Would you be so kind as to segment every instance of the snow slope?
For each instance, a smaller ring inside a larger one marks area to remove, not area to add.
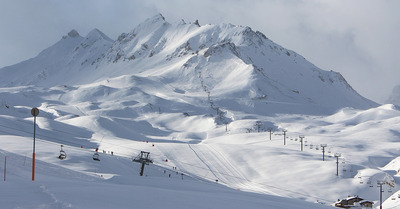
[[[122,33],[115,42],[96,29],[83,38],[74,29],[54,45],[45,50],[36,57],[26,61],[0,70],[0,83],[2,87],[8,87],[32,85],[49,88],[61,85],[90,85],[94,83],[111,81],[118,82],[121,77],[134,77],[130,79],[146,79],[145,85],[161,87],[155,89],[139,86],[140,90],[151,95],[175,102],[177,97],[182,98],[182,93],[187,98],[200,104],[216,109],[223,109],[227,111],[242,111],[260,114],[289,113],[330,114],[344,107],[352,107],[361,109],[376,107],[377,104],[364,98],[354,91],[339,73],[321,70],[294,52],[283,48],[266,38],[263,34],[248,27],[236,26],[229,24],[200,26],[197,21],[193,23],[178,22],[173,24],[167,22],[160,14],[146,20],[129,33]],[[117,90],[125,89],[129,83],[119,85]]]
[[[156,15],[114,41],[96,29],[83,38],[74,30],[34,58],[15,65],[0,69],[0,170],[4,169],[3,157],[7,155],[7,188],[12,191],[0,190],[8,208],[29,208],[33,205],[38,208],[128,208],[139,206],[145,208],[322,208],[350,195],[356,195],[379,204],[377,181],[384,180],[384,206],[398,208],[399,133],[400,113],[397,105],[378,105],[356,93],[340,74],[319,69],[294,52],[285,49],[267,39],[264,35],[249,28],[227,24],[219,25],[201,25],[196,21],[192,23],[178,22],[173,24],[166,22],[164,16]],[[34,118],[29,114],[32,107],[38,107],[40,111],[37,121],[37,181],[30,182],[30,161]],[[130,160],[141,152],[149,151],[155,164],[146,167],[146,177],[138,177],[139,166]],[[57,160],[61,144],[69,156],[63,161]],[[100,163],[90,159],[97,147],[100,151]],[[339,176],[336,176],[336,153],[341,153],[339,160]],[[321,144],[327,144],[323,162]],[[301,152],[300,136],[304,136],[303,147]],[[16,195],[18,189],[25,192]],[[283,130],[287,131],[284,139]]]
[[[267,207],[278,208],[327,208],[318,205],[297,200],[245,192],[229,189],[213,182],[206,182],[184,175],[176,174],[173,170],[169,170],[153,165],[147,166],[143,177],[138,176],[139,164],[133,162],[128,158],[121,156],[112,156],[108,154],[101,154],[99,162],[91,160],[92,151],[87,149],[74,147],[63,147],[69,157],[61,161],[57,158],[59,145],[40,140],[37,141],[37,153],[35,181],[31,181],[31,159],[28,155],[31,151],[31,138],[12,136],[0,136],[1,146],[0,156],[2,160],[6,158],[7,165],[6,176],[2,171],[2,183],[1,198],[2,208],[120,208],[130,208],[134,207],[147,208],[263,208]],[[4,171],[4,165],[2,161],[0,168]]]
[[[288,130],[285,146],[281,132],[277,128],[269,141],[269,132],[258,132],[254,126],[256,119],[242,119],[229,124],[227,133],[225,126],[207,127],[205,118],[162,113],[146,113],[142,115],[155,127],[162,125],[172,133],[169,137],[160,136],[148,139],[148,143],[137,139],[106,135],[104,128],[100,126],[92,127],[93,133],[85,127],[58,122],[45,117],[46,112],[42,110],[38,119],[37,140],[37,183],[30,182],[32,142],[32,118],[27,107],[18,107],[13,110],[3,107],[1,119],[1,139],[0,170],[4,169],[3,158],[7,155],[7,183],[11,189],[20,188],[33,192],[39,190],[41,195],[47,191],[47,197],[32,196],[29,192],[22,195],[34,202],[53,208],[71,207],[76,208],[109,208],[110,201],[119,208],[129,207],[134,194],[154,194],[158,200],[152,205],[148,205],[153,197],[146,198],[139,195],[135,203],[151,209],[160,205],[175,203],[178,207],[205,208],[246,208],[249,204],[254,208],[270,206],[276,208],[319,208],[318,204],[309,205],[294,199],[330,204],[349,195],[356,195],[375,202],[379,201],[379,190],[376,183],[380,179],[388,182],[384,186],[384,194],[385,204],[395,208],[397,204],[399,178],[397,172],[400,167],[398,159],[400,127],[396,126],[400,121],[400,113],[396,106],[387,105],[364,111],[346,109],[330,116],[282,115],[278,117],[262,117],[263,129],[273,125]],[[150,152],[155,164],[162,167],[147,166],[145,172],[146,177],[138,177],[139,166],[129,160],[143,150]],[[68,157],[64,162],[57,159],[60,144],[64,144]],[[343,155],[339,160],[339,177],[336,176],[336,160],[332,155],[339,152]],[[22,204],[16,196],[6,203],[12,208]],[[93,161],[91,157],[96,147],[100,149],[100,162]],[[26,113],[25,120],[4,113],[8,112]],[[322,161],[321,143],[328,144],[325,154],[326,161]],[[300,151],[299,135],[305,135],[304,150]],[[120,132],[116,126],[107,125],[107,131],[114,133]],[[78,120],[86,121],[85,117],[76,117],[74,122],[78,125]],[[211,201],[197,201],[198,195]],[[198,121],[199,126],[195,131],[193,121]],[[281,199],[269,195],[287,197],[293,199]],[[185,174],[183,184],[180,176],[181,172]],[[169,182],[168,174],[172,174],[173,182]],[[99,202],[96,195],[105,196]],[[177,167],[178,176],[171,167]],[[233,189],[233,191],[220,186],[225,185]],[[142,127],[143,131],[149,131],[149,127]],[[131,196],[124,194],[129,190]],[[163,174],[164,168],[169,173]],[[92,195],[95,190],[96,200]],[[188,195],[177,199],[182,195]]]

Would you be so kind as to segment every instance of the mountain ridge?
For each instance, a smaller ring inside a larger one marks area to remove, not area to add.
[[[88,84],[127,75],[143,77],[153,77],[152,82],[162,82],[167,85],[174,86],[189,95],[198,95],[225,109],[239,109],[251,112],[255,112],[268,108],[274,112],[278,111],[283,104],[289,105],[294,104],[314,106],[317,114],[327,112],[332,113],[343,107],[366,108],[373,107],[377,104],[359,95],[346,81],[340,73],[321,70],[293,51],[285,49],[272,41],[259,31],[253,31],[250,27],[236,26],[231,24],[209,25],[200,25],[197,20],[193,23],[180,22],[173,24],[169,23],[159,14],[145,20],[129,33],[123,33],[114,41],[97,29],[93,29],[86,37],[81,37],[77,31],[72,30],[57,43],[41,52],[38,56],[18,64],[0,69],[0,75],[13,73],[12,79],[1,79],[3,87],[23,85],[36,85],[48,88],[59,85],[77,85]],[[302,108],[291,113],[314,113]],[[236,107],[226,106],[227,99],[232,101]],[[262,110],[262,114],[268,113]]]

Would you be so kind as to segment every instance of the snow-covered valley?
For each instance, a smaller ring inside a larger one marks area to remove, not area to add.
[[[128,34],[122,34],[115,42],[96,29],[83,38],[74,30],[36,57],[21,63],[0,69],[0,169],[4,179],[1,195],[4,208],[328,208],[339,199],[355,195],[379,205],[379,192],[378,181],[384,181],[383,190],[384,208],[396,208],[400,206],[399,177],[400,108],[394,104],[379,105],[356,93],[339,73],[319,69],[294,52],[283,48],[269,40],[261,33],[246,27],[230,25],[200,25],[197,21],[190,23],[181,22],[170,24],[160,14],[141,24]],[[31,182],[33,122],[32,107],[39,108],[36,132],[36,180]],[[142,151],[149,152],[154,164],[145,166],[144,176],[139,176],[140,164],[131,160]],[[61,144],[68,157],[63,160],[58,160]],[[93,161],[92,156],[98,148],[100,161]]]

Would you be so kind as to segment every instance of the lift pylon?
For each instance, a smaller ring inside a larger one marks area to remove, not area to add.
[[[145,165],[149,165],[149,164],[154,162],[149,158],[150,152],[141,151],[141,153],[139,155],[134,158],[133,159],[134,163],[135,162],[141,163],[141,167],[140,176],[144,176],[143,175]]]

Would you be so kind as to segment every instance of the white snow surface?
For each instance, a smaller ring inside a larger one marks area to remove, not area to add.
[[[328,208],[339,199],[355,195],[379,205],[379,189],[376,181],[384,181],[383,208],[400,208],[399,176],[400,162],[400,108],[393,104],[379,105],[356,93],[340,74],[319,69],[294,52],[283,48],[269,40],[262,34],[245,27],[230,25],[202,25],[184,22],[168,23],[162,15],[156,15],[114,41],[95,28],[84,38],[74,30],[34,58],[0,70],[0,187],[1,208],[262,208]],[[32,106],[41,110],[36,121],[36,163],[35,182],[31,178],[34,117],[30,113]],[[145,166],[144,176],[139,176],[140,164],[131,160],[142,151],[149,152],[154,163]],[[67,155],[66,159],[58,160],[61,144]],[[100,161],[94,161],[91,156],[99,149]],[[340,153],[337,176],[335,153]],[[326,144],[324,162],[321,144]],[[299,136],[304,136],[302,152]],[[283,130],[287,131],[284,139]]]

